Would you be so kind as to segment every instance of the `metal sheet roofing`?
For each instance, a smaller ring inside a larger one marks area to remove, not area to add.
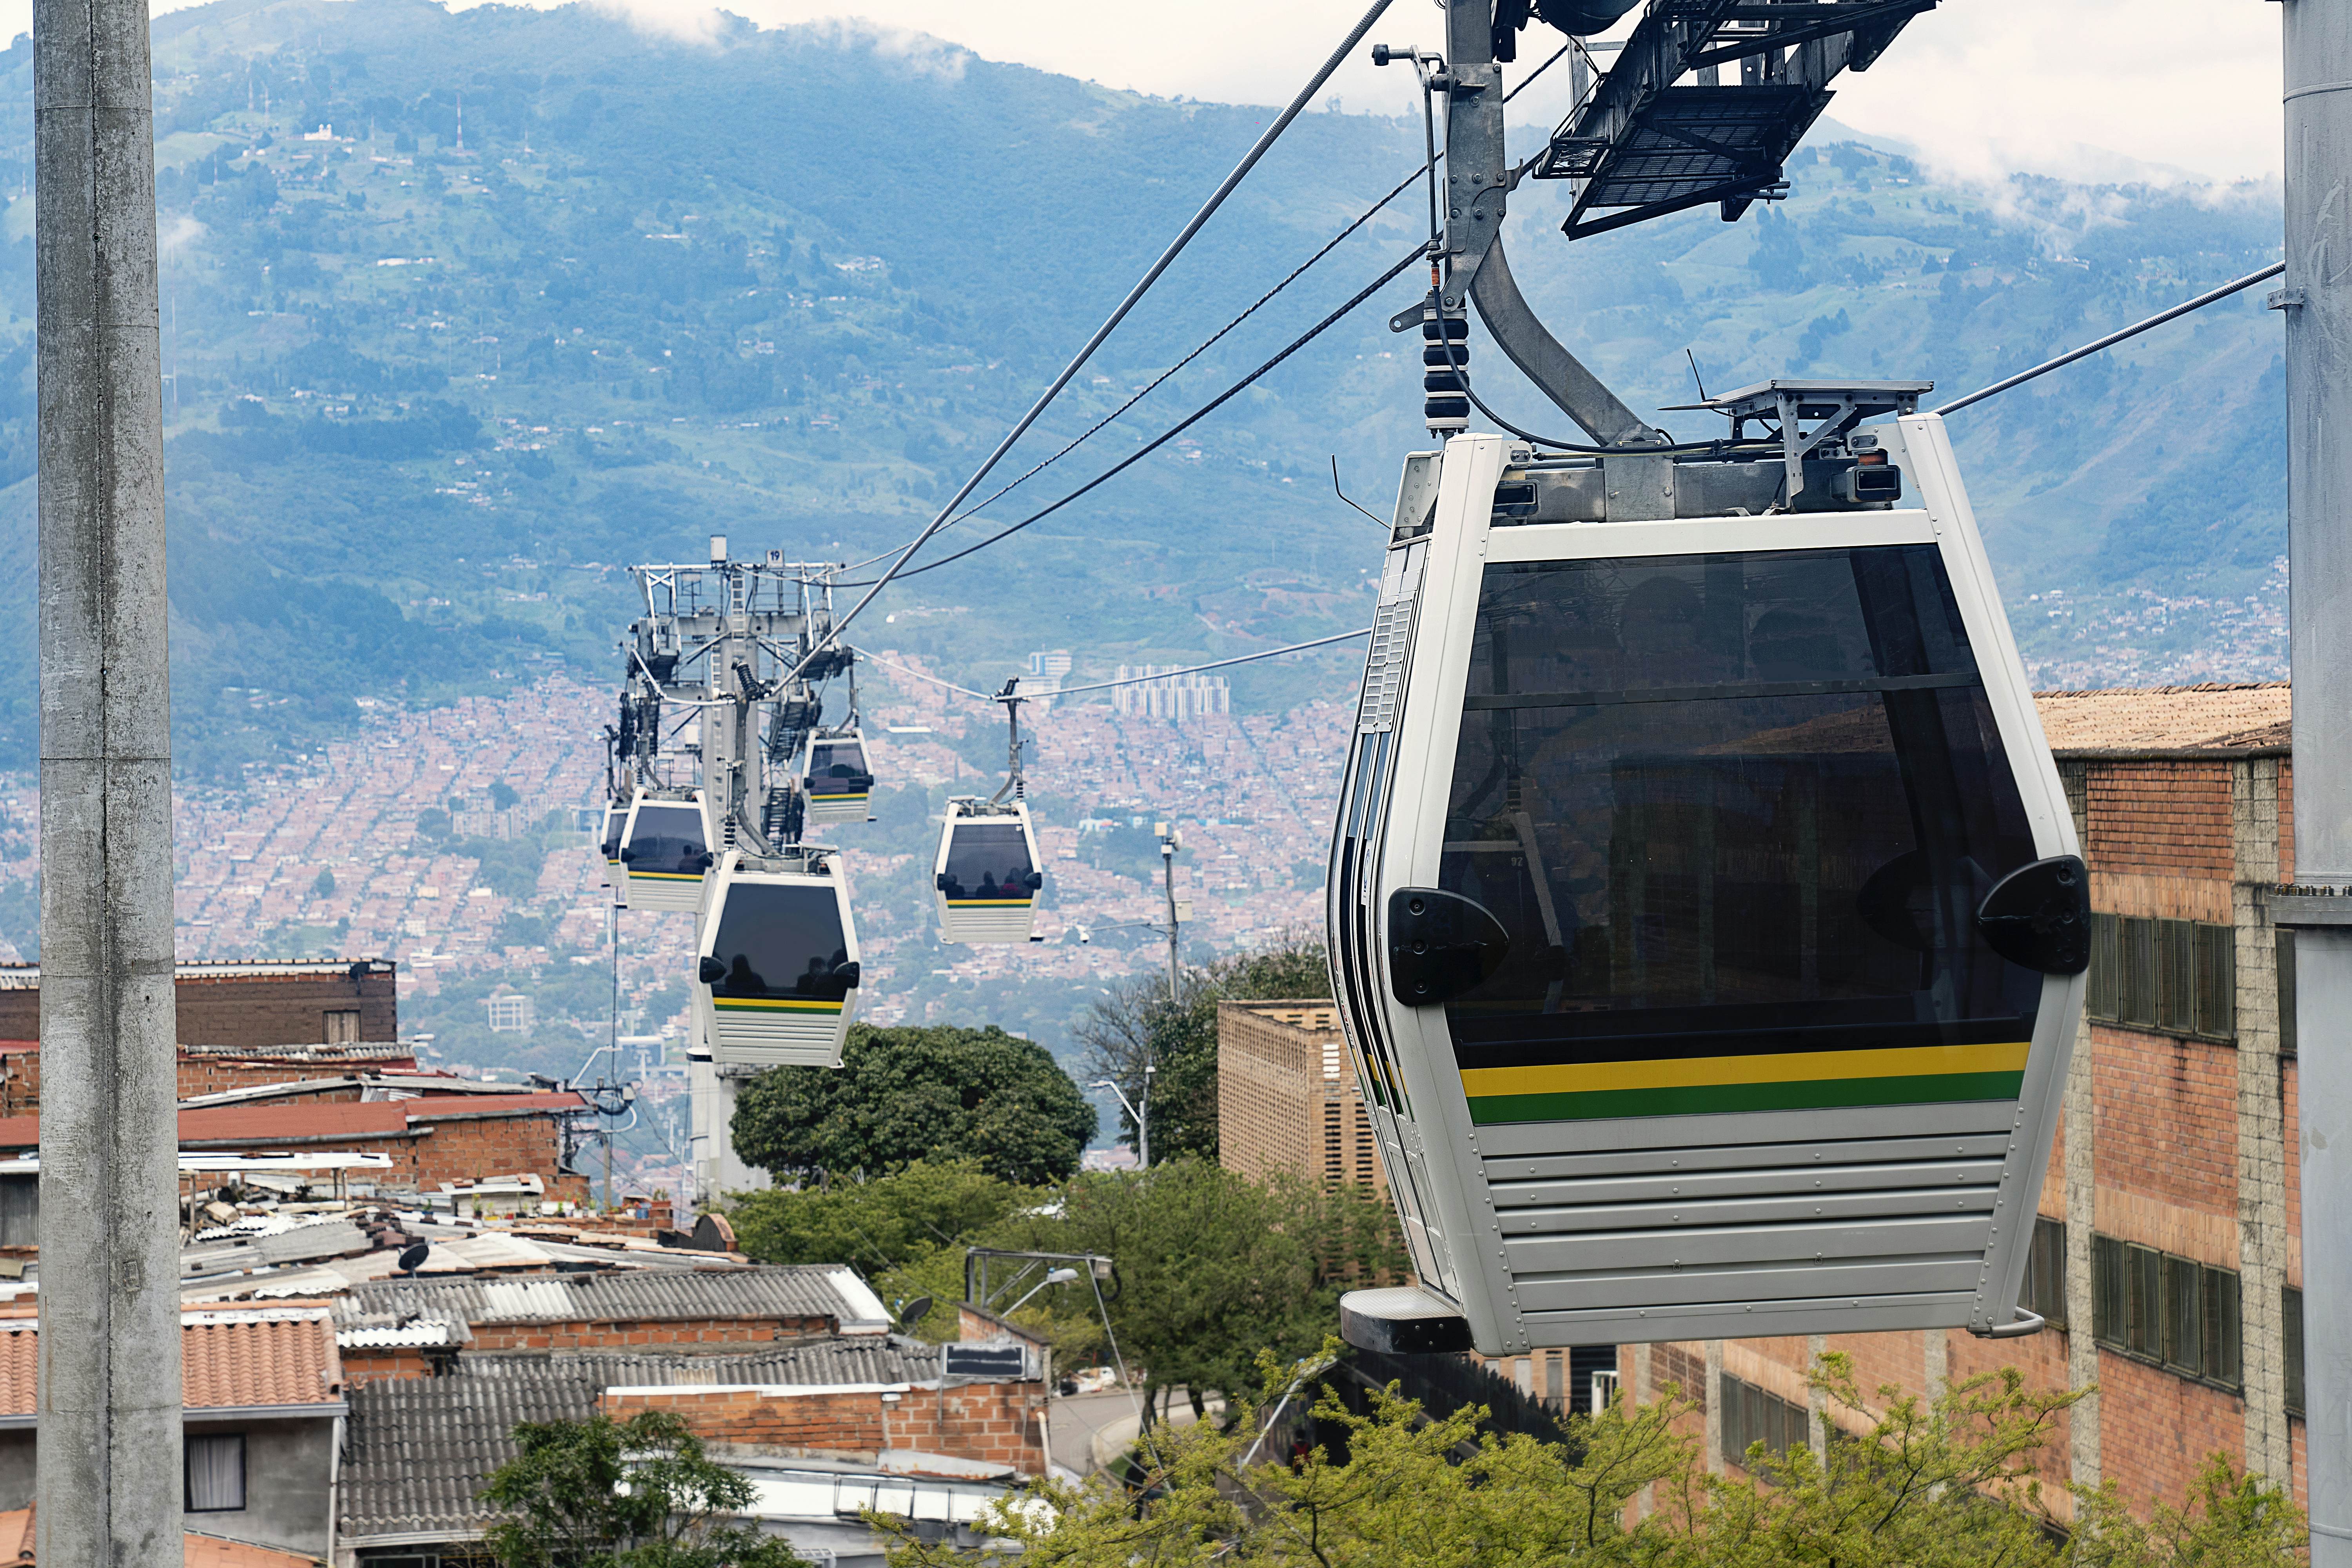
[[[583,1354],[576,1358],[604,1389],[727,1387],[796,1388],[888,1387],[938,1382],[942,1360],[938,1348],[888,1335],[856,1342],[830,1341],[740,1356]]]
[[[352,1389],[342,1474],[341,1535],[354,1546],[372,1537],[434,1534],[460,1539],[482,1530],[489,1517],[477,1496],[493,1471],[518,1453],[511,1433],[518,1423],[585,1419],[595,1412],[597,1380],[572,1363],[578,1358],[464,1356],[446,1376],[373,1382]]]
[[[575,1092],[436,1097],[384,1101],[273,1103],[216,1106],[185,1110],[179,1112],[179,1136],[183,1146],[215,1144],[247,1145],[317,1139],[360,1139],[398,1137],[417,1125],[449,1120],[555,1115],[585,1110],[585,1100]],[[0,1118],[0,1148],[35,1148],[38,1142],[38,1116]]]
[[[642,1270],[523,1281],[389,1279],[360,1284],[336,1307],[342,1321],[454,1318],[472,1323],[549,1321],[617,1321],[829,1318],[845,1331],[880,1331],[887,1327],[887,1312],[865,1282],[848,1268],[827,1266],[774,1266],[752,1268]]]

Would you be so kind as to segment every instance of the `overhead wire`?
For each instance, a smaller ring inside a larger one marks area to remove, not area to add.
[[[1027,517],[971,545],[917,568],[897,570],[871,582],[873,593],[895,577],[910,577],[948,565],[1020,531],[1076,500],[1159,449],[1240,394],[1348,315],[1426,255],[1423,247],[1417,246],[1346,302],[1262,364],[1182,420],[1092,479]],[[866,586],[864,583],[848,583],[843,586]]]
[[[1067,456],[1126,413],[1255,314],[1423,177],[1423,170],[1415,168],[1267,291],[1180,359],[1062,447],[948,521],[939,532],[955,527]],[[1577,46],[1571,40],[1526,76],[1504,96],[1506,105]],[[896,552],[887,551],[841,568],[846,572],[861,571]],[[1434,156],[1441,162],[1444,154],[1440,150]]]
[[[1034,700],[1109,689],[1203,672],[1314,649],[1367,636],[1371,628],[1364,627],[1304,642],[1152,674],[1040,691],[1022,700]],[[856,657],[982,701],[995,703],[1005,694],[980,692],[883,658],[863,647],[852,648]],[[1011,695],[1021,697],[1016,688]]]
[[[787,681],[798,678],[825,645],[836,640],[899,573],[920,547],[946,525],[964,501],[1026,432],[1170,267],[1340,65],[1346,61],[1392,0],[1374,0],[1339,46],[1267,128],[1189,222],[1027,411],[920,533],[900,552],[897,560],[784,677]]]

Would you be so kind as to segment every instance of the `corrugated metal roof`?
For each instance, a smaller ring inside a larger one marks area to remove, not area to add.
[[[446,1376],[372,1382],[352,1389],[342,1476],[341,1535],[356,1543],[369,1537],[440,1532],[460,1539],[484,1528],[489,1516],[477,1496],[493,1471],[519,1452],[511,1435],[518,1423],[586,1419],[595,1412],[598,1381],[568,1358],[467,1356]]]
[[[940,1350],[889,1336],[857,1342],[830,1341],[746,1355],[709,1356],[591,1354],[577,1358],[604,1388],[741,1386],[782,1387],[866,1385],[891,1386],[937,1382],[940,1370]]]
[[[361,1284],[338,1303],[339,1321],[457,1317],[472,1323],[530,1321],[656,1321],[702,1319],[761,1320],[827,1317],[847,1331],[878,1331],[887,1326],[887,1313],[867,1286],[847,1268],[826,1266],[773,1266],[753,1268],[643,1270],[573,1277],[556,1281],[388,1279]]]

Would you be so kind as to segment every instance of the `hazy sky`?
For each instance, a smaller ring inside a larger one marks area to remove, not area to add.
[[[1939,9],[1915,19],[1877,69],[1843,79],[1830,114],[1850,126],[1916,142],[1924,153],[1960,171],[1986,175],[2020,168],[2101,178],[2130,173],[2130,160],[2221,179],[2275,174],[2280,167],[2279,7],[2250,0],[2218,5],[2188,0],[1946,0]],[[883,28],[928,33],[982,54],[1151,93],[1244,102],[1285,101],[1360,16],[1364,0],[1192,0],[1150,5],[1088,0],[738,0],[727,6],[765,26],[858,16]],[[1398,68],[1381,72],[1360,58],[1343,68],[1329,89],[1350,110],[1398,111],[1412,105],[1410,79]],[[1422,0],[1396,0],[1372,39],[1434,47],[1441,37],[1439,15]],[[614,0],[654,26],[689,33],[710,8],[699,0]],[[1520,102],[1536,119],[1556,116],[1560,107],[1543,81]],[[0,20],[28,26],[29,0],[0,0]],[[1549,43],[1531,47],[1529,63],[1550,51]]]

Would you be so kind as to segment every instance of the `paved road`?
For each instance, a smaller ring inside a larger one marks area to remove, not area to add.
[[[1097,1468],[1092,1451],[1094,1435],[1107,1425],[1122,1421],[1131,1432],[1135,1424],[1135,1405],[1129,1393],[1122,1388],[1052,1399],[1050,1409],[1050,1447],[1053,1462],[1082,1476],[1091,1473]]]

